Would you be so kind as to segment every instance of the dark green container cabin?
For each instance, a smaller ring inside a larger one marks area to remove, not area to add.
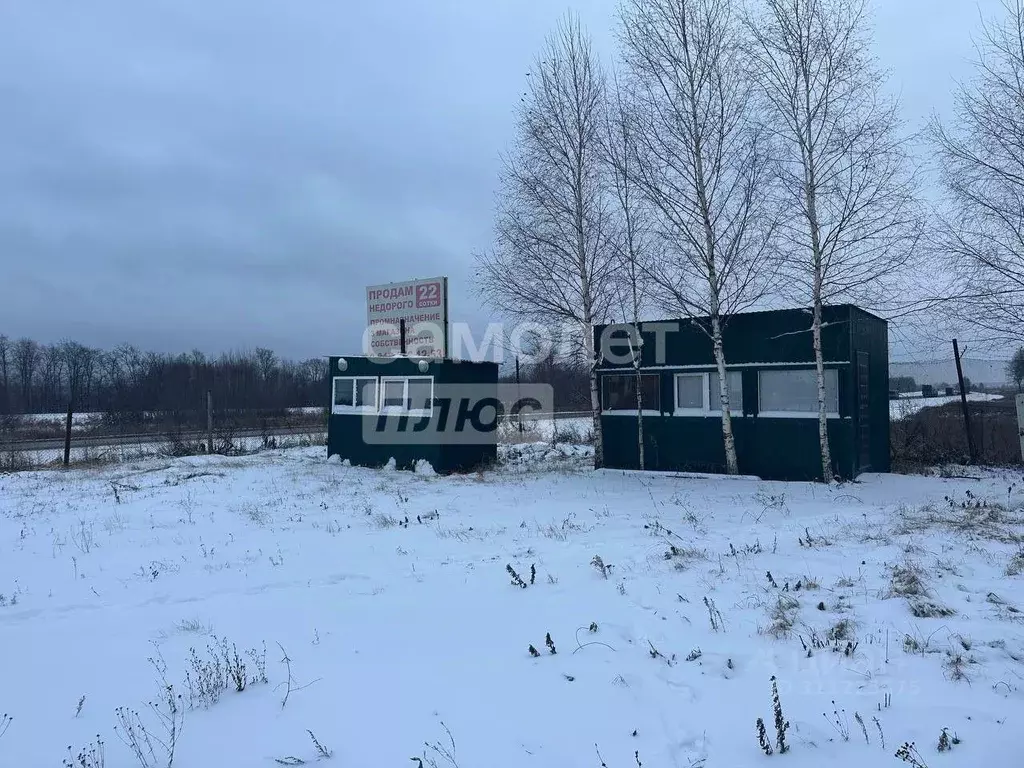
[[[723,335],[734,437],[740,473],[775,480],[821,479],[817,394],[810,309],[741,313],[728,318]],[[722,434],[719,381],[706,319],[640,322],[645,469],[719,473],[726,471]],[[829,403],[828,436],[834,471],[839,478],[852,479],[861,473],[890,471],[888,379],[888,334],[886,321],[853,305],[836,305],[823,309],[822,345],[826,374],[826,397]],[[638,469],[636,382],[628,339],[630,326],[597,326],[594,339],[601,356],[598,372],[604,442],[604,467]]]
[[[460,425],[458,400],[463,396],[477,403],[481,397],[497,397],[498,367],[497,363],[402,357],[333,356],[328,358],[328,394],[331,405],[328,426],[328,457],[336,455],[354,465],[376,467],[385,465],[393,458],[399,469],[413,469],[419,460],[427,460],[437,473],[469,472],[494,462],[496,458],[497,431],[467,435],[465,418]]]

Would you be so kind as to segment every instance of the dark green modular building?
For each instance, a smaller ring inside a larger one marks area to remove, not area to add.
[[[631,325],[608,325],[595,327],[595,345],[601,355],[598,370],[604,444],[604,467],[636,470],[639,465],[636,382],[631,350],[640,346],[645,469],[721,473],[726,469],[721,424],[720,384],[706,318],[638,323],[641,344],[630,346]],[[809,309],[739,313],[728,318],[723,334],[733,431],[740,473],[775,480],[821,479],[817,386]],[[852,479],[862,472],[889,472],[888,332],[886,321],[853,305],[824,307],[822,337],[828,419],[828,436],[834,471],[839,478]]]
[[[399,356],[391,357],[333,356],[328,358],[329,365],[327,381],[331,406],[328,427],[328,457],[335,456],[359,466],[383,466],[393,458],[398,469],[413,469],[420,460],[427,461],[437,473],[472,471],[496,460],[497,426],[491,408],[497,401],[498,364],[490,362],[476,362]]]

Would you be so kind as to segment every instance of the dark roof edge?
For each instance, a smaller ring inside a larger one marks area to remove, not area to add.
[[[497,362],[485,360],[472,360],[453,358],[437,358],[424,356],[408,355],[377,356],[358,354],[328,354],[319,356],[323,359],[342,358],[353,360],[386,361],[391,362],[398,360],[404,360],[412,362],[418,362],[421,360],[425,360],[431,363],[437,363],[444,362],[462,364],[472,364],[476,365],[480,364],[500,366]]]
[[[774,309],[740,312],[727,316],[727,318],[804,312],[808,314],[812,314],[812,307],[787,307]],[[643,319],[638,321],[640,325],[658,323],[697,321],[708,320],[710,316],[690,316],[688,317],[670,317]],[[886,319],[857,305],[846,303],[832,304],[823,305],[823,309],[849,309],[866,315],[882,322],[889,323]],[[605,327],[619,325],[627,326],[634,324],[631,322],[596,323],[595,327]]]

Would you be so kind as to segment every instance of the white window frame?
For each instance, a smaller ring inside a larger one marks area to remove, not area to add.
[[[761,409],[762,399],[762,392],[761,379],[762,373],[805,371],[810,371],[816,375],[816,370],[812,368],[794,368],[778,369],[768,368],[759,370],[757,375],[758,393],[758,416],[766,418],[789,418],[802,419],[806,418],[817,419],[819,414],[817,409],[810,411],[774,411]],[[836,405],[838,410],[840,398],[839,387],[839,370],[835,368],[825,368],[826,377],[829,371],[833,371],[836,376]],[[830,419],[837,419],[841,418],[838,411],[826,411],[826,417]]]
[[[712,371],[685,371],[676,373],[673,377],[673,416],[709,416],[720,417],[722,413],[717,400],[713,404],[710,386],[711,376],[718,372]],[[702,381],[701,387],[703,394],[703,402],[701,408],[679,407],[678,402],[678,387],[677,382],[680,377],[695,378],[700,377]],[[741,393],[741,402],[737,403],[730,401],[730,415],[734,417],[743,417],[743,406]],[[727,377],[731,374],[740,372],[727,368]]]
[[[425,416],[433,414],[433,405],[435,389],[434,386],[434,376],[429,375],[427,376],[414,376],[406,377],[405,390],[405,401],[408,407],[410,403],[409,394],[409,383],[412,381],[428,381],[430,385],[430,393],[429,397],[430,407],[425,409],[408,409],[407,414]]]
[[[381,377],[380,384],[380,392],[378,400],[379,411],[382,413],[404,413],[408,402],[407,386],[405,384],[405,377],[392,376],[388,377]],[[387,386],[389,384],[399,383],[403,384],[402,390],[403,392],[402,398],[403,404],[399,406],[393,406],[385,405]]]
[[[431,405],[433,404],[435,388],[433,376],[389,376],[380,378],[380,389],[378,399],[380,413],[391,414],[426,416],[433,414],[433,408],[423,409],[409,409],[410,402],[409,393],[409,381],[430,381],[430,397]],[[402,396],[403,406],[384,406],[384,397],[386,383],[402,383]]]
[[[680,416],[704,416],[709,415],[709,374],[706,372],[684,372],[673,375],[673,415]],[[680,407],[678,401],[679,397],[678,388],[678,380],[681,378],[699,378],[701,379],[702,405],[700,408],[686,407]]]
[[[743,416],[743,396],[742,389],[743,385],[742,372],[732,369],[726,369],[726,383],[731,374],[740,374],[740,401],[737,405],[730,396],[730,416],[734,417]],[[722,412],[720,405],[720,399],[713,399],[710,387],[710,376],[717,374],[717,371],[707,373],[707,390],[708,414],[714,416],[721,416]]]
[[[350,375],[346,376],[334,376],[332,382],[332,414],[377,413],[381,392],[379,378],[374,376],[363,376]],[[357,403],[357,387],[359,381],[372,381],[374,385],[375,399],[373,406],[348,405],[337,405],[337,394],[338,386],[340,381],[347,381],[351,388],[352,402]]]

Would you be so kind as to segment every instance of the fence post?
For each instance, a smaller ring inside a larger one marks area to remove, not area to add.
[[[207,426],[207,453],[212,454],[214,449],[213,428],[213,408],[212,391],[208,390],[206,394]]]
[[[65,432],[63,462],[63,467],[68,468],[70,463],[71,439],[73,416],[73,402],[69,401],[67,410]]]
[[[953,338],[953,346],[960,391],[962,409],[967,439],[969,458],[971,464],[975,464],[977,459],[973,435],[971,428],[969,411],[966,391],[965,387],[960,355],[957,339]]]

